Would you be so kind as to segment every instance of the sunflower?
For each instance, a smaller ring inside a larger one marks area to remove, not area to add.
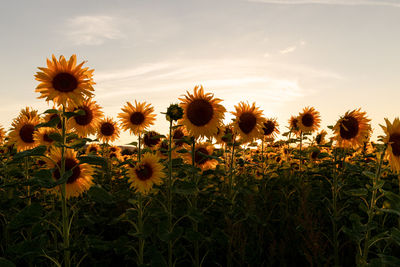
[[[94,83],[92,76],[94,69],[82,68],[85,61],[76,66],[76,55],[72,55],[68,61],[61,55],[58,61],[54,55],[52,56],[52,60],[47,59],[47,68],[38,67],[42,71],[35,74],[36,80],[40,82],[35,91],[41,94],[38,98],[44,98],[48,101],[52,100],[57,105],[75,104],[78,105],[82,104],[84,99],[92,97],[94,90],[92,86]]]
[[[29,118],[25,116],[21,116],[13,121],[12,126],[13,127],[10,133],[10,141],[16,143],[17,149],[19,151],[31,149],[37,146],[37,142],[35,142],[34,138],[35,126],[41,122],[39,117]]]
[[[149,131],[145,133],[143,137],[143,142],[145,146],[151,149],[155,148],[161,141],[161,137],[160,134],[154,131]]]
[[[64,154],[65,158],[65,171],[72,171],[72,175],[68,179],[66,183],[66,198],[79,196],[81,193],[89,189],[93,184],[92,180],[94,180],[92,176],[94,172],[92,167],[87,164],[80,164],[78,159],[76,157],[76,152],[72,149],[66,149]],[[50,150],[49,158],[45,158],[46,164],[49,168],[53,169],[53,178],[56,180],[60,179],[61,157],[61,148],[55,147]],[[56,189],[61,192],[61,185]]]
[[[48,136],[52,133],[58,133],[58,130],[55,129],[50,127],[41,127],[34,132],[33,137],[34,141],[37,142],[38,145],[43,145],[47,147],[51,146],[54,142],[55,141]]]
[[[324,145],[326,142],[325,138],[327,134],[328,133],[324,130],[321,131],[316,135],[315,140],[318,146],[319,145]]]
[[[280,132],[278,128],[279,126],[279,125],[275,119],[270,118],[265,120],[267,121],[263,122],[262,127],[264,137],[273,139],[276,138],[277,134],[281,133]]]
[[[122,159],[121,152],[121,148],[117,146],[110,146],[108,149],[107,154],[110,159],[115,159],[120,160]]]
[[[198,143],[200,144],[196,144],[195,149],[194,158],[195,166],[199,167],[200,168],[204,171],[206,170],[213,169],[218,165],[218,161],[215,159],[207,157],[207,156],[211,156],[213,154],[214,148],[211,144],[207,143]],[[192,158],[191,154],[186,154],[186,155],[185,159],[188,164],[192,164]]]
[[[156,148],[157,153],[156,153],[159,158],[163,159],[167,159],[168,157],[168,151],[169,147],[167,138],[160,141],[162,142],[159,142]],[[172,151],[171,155],[173,159],[174,157],[174,151]]]
[[[320,115],[318,111],[317,111],[312,107],[305,107],[301,113],[299,113],[298,120],[298,126],[301,131],[306,133],[311,132],[317,130],[320,124]]]
[[[172,134],[172,138],[174,146],[179,148],[183,146],[185,144],[184,139],[188,137],[189,135],[188,131],[187,131],[185,126],[181,126],[174,129]]]
[[[26,116],[29,120],[29,118],[33,118],[38,116],[38,110],[34,110],[33,108],[26,106],[28,107],[26,107],[22,109],[21,110],[18,117],[19,118],[23,116]]]
[[[335,135],[334,139],[337,141],[339,146],[344,147],[349,147],[356,148],[362,146],[369,136],[371,129],[369,122],[371,120],[366,117],[366,112],[360,112],[360,109],[346,112],[344,116],[339,119],[333,128]]]
[[[289,128],[291,132],[292,133],[296,135],[297,136],[301,135],[300,134],[299,124],[299,120],[297,119],[300,119],[296,116],[291,116],[291,118],[289,120]]]
[[[47,122],[45,123],[52,121],[54,119],[58,118],[59,121],[55,127],[58,129],[62,129],[62,126],[61,117],[59,113],[47,113],[44,117],[44,122]],[[62,111],[60,110],[59,110],[60,112]]]
[[[93,144],[88,145],[86,149],[86,154],[95,154],[95,155],[99,153],[101,149],[99,145],[95,143],[91,143]]]
[[[225,144],[232,143],[233,139],[233,129],[232,125],[225,125],[227,126],[222,126],[218,127],[218,130],[215,136],[216,142],[217,144],[221,144],[221,145]]]
[[[154,124],[155,119],[156,115],[154,113],[154,109],[151,105],[144,102],[140,103],[135,100],[135,107],[129,102],[127,102],[127,105],[122,108],[123,112],[118,114],[118,116],[122,122],[122,127],[124,130],[128,130],[133,134],[138,135],[149,126]]]
[[[141,162],[137,163],[135,167],[129,169],[129,182],[131,183],[131,187],[135,188],[136,192],[139,192],[143,194],[147,194],[150,191],[154,184],[159,185],[162,183],[162,179],[165,175],[163,171],[163,164],[159,163],[159,159],[157,156],[150,153],[145,153],[142,158]]]
[[[5,141],[6,133],[3,127],[0,126],[0,144],[1,144]]]
[[[68,120],[69,126],[68,128],[74,128],[77,134],[81,136],[86,137],[84,136],[95,134],[99,125],[101,119],[103,115],[103,113],[100,106],[96,104],[96,102],[90,99],[87,99],[80,105],[76,107],[71,107],[67,110],[71,112],[79,110],[83,110],[85,114],[81,115],[75,116]]]
[[[106,118],[101,120],[97,129],[97,137],[100,141],[107,142],[112,142],[118,138],[119,136],[119,129],[117,126],[116,122],[111,119],[113,118],[108,117]]]
[[[184,111],[183,118],[179,122],[179,124],[183,124],[191,135],[195,137],[206,137],[211,138],[217,131],[217,127],[221,125],[224,118],[224,114],[226,110],[223,106],[219,104],[222,100],[214,97],[214,95],[210,93],[205,94],[202,85],[194,87],[194,94],[190,94],[187,90],[187,95],[183,98],[178,99],[182,101],[180,104]]]
[[[262,110],[255,106],[254,102],[251,107],[248,103],[241,102],[235,106],[236,112],[231,113],[236,117],[234,121],[234,126],[235,132],[237,132],[241,138],[241,142],[246,143],[251,142],[255,139],[258,139],[262,137],[262,131],[263,123],[265,122],[265,118],[262,117]]]
[[[400,170],[400,121],[398,117],[396,117],[392,123],[386,118],[385,117],[386,126],[380,125],[382,128],[386,136],[384,137],[383,141],[388,145],[387,150],[386,157],[388,160],[392,170],[398,173]]]

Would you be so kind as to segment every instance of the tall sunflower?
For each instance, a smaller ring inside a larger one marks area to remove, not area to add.
[[[313,132],[319,128],[320,122],[321,121],[319,112],[317,111],[312,107],[305,107],[301,113],[299,113],[298,120],[298,126],[301,131],[306,133],[311,132]]]
[[[61,129],[62,128],[61,115],[60,117],[61,110],[61,109],[58,110],[60,113],[47,113],[44,117],[44,122],[47,122],[45,123],[52,121],[54,119],[58,118],[58,122],[56,126],[54,126],[58,129]],[[55,109],[54,106],[53,109]]]
[[[185,144],[184,139],[189,136],[189,135],[188,131],[187,131],[185,126],[181,126],[174,129],[172,135],[172,139],[175,147],[181,147]]]
[[[233,142],[233,137],[234,139],[233,132],[233,126],[231,125],[223,125],[219,127],[218,126],[218,130],[215,136],[216,142],[218,144],[222,144],[220,145],[231,143]]]
[[[89,144],[86,149],[86,154],[95,154],[95,155],[99,153],[101,149],[99,145],[95,143],[91,143],[93,144]]]
[[[3,127],[0,126],[0,144],[3,144],[4,140],[5,142],[6,133]]]
[[[200,168],[204,171],[206,170],[213,169],[218,165],[218,161],[215,159],[207,157],[207,156],[211,156],[213,154],[214,148],[211,144],[207,143],[198,143],[200,144],[196,144],[195,149],[194,157],[195,165],[196,166]],[[192,163],[192,157],[190,154],[186,154],[185,158],[187,163],[190,164]]]
[[[183,98],[178,99],[182,101],[180,104],[184,111],[183,118],[179,122],[179,124],[183,124],[191,135],[195,137],[206,137],[211,138],[217,131],[217,127],[221,125],[224,118],[224,114],[226,110],[221,104],[219,104],[222,100],[214,97],[214,95],[210,93],[204,93],[203,86],[195,86],[194,90],[194,94],[190,94],[187,90],[187,95]]]
[[[72,171],[72,175],[68,179],[66,183],[66,196],[67,198],[79,196],[83,192],[89,189],[93,184],[93,178],[92,176],[94,172],[92,167],[86,163],[80,164],[79,160],[76,157],[76,152],[72,149],[65,149],[65,171]],[[56,181],[60,179],[61,157],[61,148],[54,147],[50,150],[49,157],[45,159],[46,164],[49,168],[53,169],[53,177]],[[61,191],[61,186],[57,186],[56,190]]]
[[[297,136],[301,135],[300,134],[299,124],[299,120],[298,116],[291,116],[291,118],[289,120],[289,128],[291,132]]]
[[[129,168],[129,182],[131,183],[131,187],[135,188],[136,192],[141,192],[139,193],[145,194],[149,193],[154,184],[159,185],[162,183],[162,178],[164,178],[165,174],[163,171],[163,164],[159,163],[159,159],[157,156],[150,153],[145,153],[142,158],[140,162],[138,162],[134,168]]]
[[[386,155],[386,157],[389,161],[390,166],[393,171],[398,173],[400,170],[400,121],[398,117],[396,117],[392,123],[386,118],[385,117],[386,126],[380,125],[382,128],[386,136],[384,137],[383,141],[388,145]]]
[[[17,150],[20,151],[31,149],[37,146],[37,142],[34,141],[35,126],[41,122],[38,116],[31,118],[25,116],[21,116],[13,121],[12,125],[12,129],[10,133],[10,142],[16,142]]]
[[[149,131],[145,133],[143,137],[143,141],[145,146],[152,149],[156,147],[161,141],[161,137],[160,134],[154,131]]]
[[[358,109],[350,112],[346,112],[344,116],[339,119],[333,128],[335,135],[334,139],[337,141],[339,146],[344,147],[351,147],[353,148],[362,147],[365,141],[367,141],[371,130],[371,127],[369,123],[370,119],[366,118],[366,112],[362,112]]]
[[[272,138],[272,139],[276,138],[277,134],[281,133],[280,132],[278,128],[279,126],[276,119],[268,118],[264,123],[263,121],[262,128],[264,137],[268,138]]]
[[[129,130],[133,134],[137,135],[150,126],[154,124],[155,119],[156,115],[154,113],[154,108],[149,104],[145,102],[137,102],[135,99],[135,107],[129,101],[122,109],[123,112],[118,114],[118,116],[122,122],[122,128],[125,130]]]
[[[26,116],[29,120],[29,118],[33,118],[38,116],[38,110],[35,110],[31,107],[26,106],[25,108],[21,109],[21,110],[18,117],[19,118],[23,116]]]
[[[76,66],[76,55],[72,55],[68,61],[61,55],[57,61],[56,56],[52,55],[52,60],[47,59],[47,68],[38,67],[42,71],[35,74],[36,80],[40,82],[35,91],[41,94],[38,98],[44,98],[48,101],[52,101],[57,105],[75,104],[80,105],[84,99],[92,97],[94,90],[92,86],[94,83],[92,77],[94,69],[82,68],[85,61]]]
[[[50,147],[53,143],[54,145],[54,140],[49,137],[51,133],[56,133],[58,132],[56,129],[48,127],[41,127],[34,132],[33,137],[34,141],[37,142],[38,145],[43,145],[47,147]]]
[[[318,146],[319,145],[324,145],[326,142],[325,138],[327,134],[328,133],[324,130],[321,131],[316,135],[315,140]]]
[[[119,132],[120,132],[116,122],[112,120],[112,118],[108,117],[101,120],[97,129],[97,137],[100,141],[105,142],[112,142],[116,140],[119,136]]]
[[[83,100],[82,104],[75,107],[71,107],[67,110],[72,112],[79,110],[83,110],[85,114],[81,115],[75,116],[68,120],[69,128],[73,128],[79,135],[85,137],[85,136],[95,134],[99,125],[100,121],[103,116],[103,113],[100,106],[95,103],[97,102],[91,99],[88,99],[84,101]]]
[[[263,123],[265,122],[265,118],[262,117],[262,110],[255,106],[255,102],[250,106],[250,104],[242,102],[235,106],[236,111],[231,113],[235,116],[234,123],[233,123],[235,131],[239,134],[241,140],[240,141],[244,143],[251,142],[255,139],[258,139],[262,137],[262,131]]]

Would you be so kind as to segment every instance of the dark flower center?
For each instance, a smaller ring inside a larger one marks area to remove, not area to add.
[[[97,153],[97,148],[95,147],[91,147],[89,150],[90,153]]]
[[[163,155],[168,155],[168,150],[169,148],[168,143],[165,139],[163,142],[162,140],[160,151]]]
[[[206,125],[213,118],[214,112],[213,108],[210,102],[206,100],[202,99],[196,99],[189,103],[188,107],[187,108],[187,117],[192,124],[199,127]]]
[[[112,152],[116,152],[117,150],[117,148],[115,147],[110,147],[110,151]]]
[[[43,139],[45,142],[52,143],[54,140],[50,138],[48,134],[46,133],[43,135]]]
[[[78,86],[78,82],[76,78],[72,74],[63,72],[64,73],[58,73],[53,79],[52,84],[54,89],[61,92],[71,92],[75,90]]]
[[[248,134],[255,128],[257,120],[253,113],[249,112],[246,112],[242,114],[239,119],[239,128],[246,134]]]
[[[142,114],[144,113],[139,112],[135,112],[130,115],[130,122],[135,125],[140,125],[144,122],[145,118],[146,117]]]
[[[153,131],[152,131],[145,133],[143,140],[144,140],[144,144],[148,147],[152,147],[156,145],[160,142],[161,138],[160,138],[158,133]]]
[[[359,131],[359,124],[357,119],[351,116],[347,116],[345,117],[344,117],[340,124],[340,134],[341,138],[348,140],[352,139],[352,138],[356,137]]]
[[[394,133],[390,135],[389,142],[391,142],[392,153],[396,156],[400,156],[400,134],[398,133]]]
[[[141,164],[135,171],[136,174],[139,180],[140,179],[141,181],[145,181],[151,178],[153,174],[153,170],[151,166],[149,164],[145,163],[143,164]]]
[[[293,129],[297,129],[298,127],[298,120],[299,119],[295,118],[291,120],[291,128]]]
[[[81,171],[80,167],[75,159],[70,158],[66,158],[65,161],[65,170],[66,172],[72,170],[72,175],[68,178],[67,183],[70,184],[74,183],[79,177],[81,173]],[[56,170],[54,172],[54,176],[56,179],[56,180],[60,179],[60,173],[57,167]],[[61,168],[61,161],[59,161],[58,163],[57,161],[57,166]]]
[[[108,122],[104,122],[101,126],[100,130],[103,135],[106,136],[112,136],[114,134],[115,130],[113,124],[112,124]]]
[[[195,154],[195,163],[199,165],[201,165],[205,163],[208,159],[205,155],[207,155],[209,154],[207,150],[208,149],[202,148],[197,148]]]
[[[269,136],[267,135],[271,135],[274,132],[275,128],[275,124],[274,122],[269,120],[269,121],[263,123],[263,126],[265,127],[262,128],[264,132],[264,135]]]
[[[184,134],[180,129],[176,129],[173,134],[173,139],[176,146],[178,147],[182,146],[184,142],[181,140],[184,138]]]
[[[34,142],[33,135],[35,129],[33,124],[32,124],[29,123],[22,126],[19,132],[19,135],[23,142],[28,143],[32,143]]]
[[[301,119],[302,123],[305,127],[309,127],[313,126],[314,122],[314,116],[312,114],[308,113],[307,113],[303,115]]]
[[[317,158],[320,153],[320,151],[316,150],[317,151],[313,151],[311,154],[311,158],[314,160],[317,159]]]
[[[79,110],[79,109],[84,111],[86,113],[83,115],[79,115],[74,117],[75,120],[77,124],[83,126],[87,125],[91,123],[93,119],[93,113],[91,109],[90,111],[90,108],[86,106],[81,106],[74,110]]]

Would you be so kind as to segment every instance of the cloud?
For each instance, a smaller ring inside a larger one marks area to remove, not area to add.
[[[396,7],[400,7],[400,3],[396,0],[249,0],[247,1],[254,2],[260,2],[272,4],[295,5],[310,4],[333,5],[356,6],[381,6]]]
[[[68,20],[67,23],[67,38],[71,41],[76,45],[99,45],[103,44],[106,40],[112,40],[124,38],[124,36],[118,27],[120,23],[117,18],[109,16],[98,15],[88,16],[78,16]]]
[[[299,46],[303,46],[307,43],[306,42],[302,40],[302,42],[301,40],[298,44],[291,46],[279,51],[281,55],[282,54],[286,54],[294,52],[298,47]]]

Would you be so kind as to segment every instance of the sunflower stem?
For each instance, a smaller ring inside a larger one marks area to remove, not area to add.
[[[338,178],[336,169],[337,151],[337,147],[334,151],[334,165],[333,178],[332,199],[332,208],[333,212],[332,225],[333,238],[334,256],[334,266],[339,266],[339,249],[338,238],[337,225],[338,211],[337,206],[338,186]]]
[[[66,192],[66,182],[64,182],[61,187],[61,191],[62,213],[63,236],[64,254],[64,267],[71,267],[70,257],[69,244],[69,235],[68,214],[68,210]],[[60,176],[61,180],[64,176],[65,170],[65,155],[66,133],[66,124],[65,111],[65,107],[63,104],[63,108],[61,116],[62,128],[62,135],[61,158],[61,165]]]
[[[25,177],[28,182],[29,178],[29,157],[25,157],[24,161],[25,173]],[[28,205],[29,207],[31,204],[31,196],[30,187],[28,184],[27,189]]]
[[[228,196],[230,200],[231,198],[233,187],[233,167],[234,163],[235,149],[235,140],[233,137],[233,140],[231,154],[230,170],[229,181]]]
[[[139,193],[139,197],[138,195],[139,200],[138,219],[139,237],[139,252],[138,265],[143,265],[144,261],[144,249],[145,241],[143,237],[143,204],[142,193]]]
[[[172,194],[171,190],[172,184],[172,123],[172,119],[170,120],[169,131],[169,135],[168,156],[168,183],[167,194],[168,200],[167,198],[168,204],[168,227],[170,235],[172,231]],[[172,253],[173,245],[172,240],[168,240],[168,266],[171,267],[173,266],[173,260]]]
[[[198,191],[198,182],[195,176],[195,148],[196,140],[194,137],[192,140],[192,180],[195,182],[196,186],[196,190],[193,197],[193,201],[192,208],[197,211]],[[195,239],[194,244],[194,252],[195,256],[194,261],[195,259],[195,266],[198,267],[200,266],[199,247],[199,241]],[[193,230],[196,234],[198,231],[198,222],[194,221],[193,224]]]
[[[367,266],[368,264],[367,262],[368,258],[369,248],[369,244],[371,232],[371,223],[374,217],[375,213],[376,197],[378,189],[376,185],[380,178],[382,166],[384,159],[384,157],[387,147],[386,143],[380,157],[380,159],[379,164],[374,177],[373,180],[373,184],[372,189],[373,187],[372,195],[369,207],[367,214],[368,214],[368,220],[366,225],[367,229],[367,231],[365,235],[363,252],[362,259],[362,263],[361,261],[362,266]]]
[[[141,160],[141,134],[139,131],[138,138],[138,162],[142,161]]]
[[[299,156],[299,170],[301,174],[302,168],[302,145],[303,135],[303,131],[301,131],[300,134],[300,144],[299,151],[300,149]]]
[[[262,168],[262,176],[264,179],[264,138],[262,138],[261,149],[262,147],[261,152],[261,158],[262,166],[261,164]]]

